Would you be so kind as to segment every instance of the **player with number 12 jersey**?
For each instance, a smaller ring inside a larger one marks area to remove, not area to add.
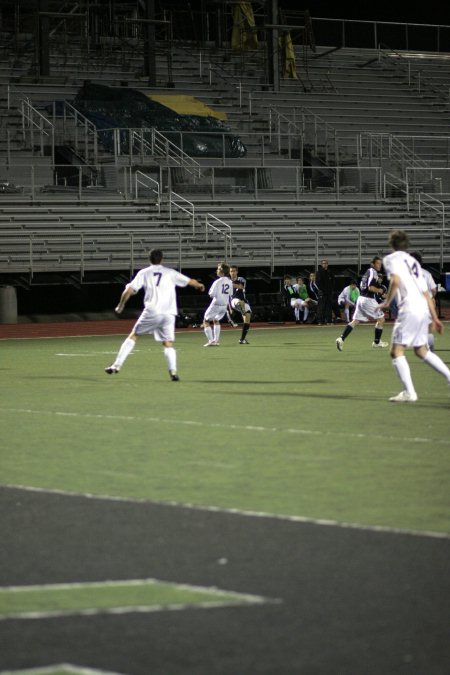
[[[233,283],[229,276],[229,266],[224,262],[220,262],[217,267],[216,272],[218,278],[212,283],[208,293],[211,299],[211,301],[204,314],[203,328],[208,341],[204,346],[206,347],[219,345],[219,341],[221,330],[220,321],[226,314],[228,303],[233,293]]]

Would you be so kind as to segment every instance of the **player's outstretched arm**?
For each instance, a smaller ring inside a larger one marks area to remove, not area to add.
[[[201,292],[205,292],[205,288],[204,284],[201,283],[194,279],[190,279],[188,283],[188,285],[193,287]]]
[[[123,292],[120,299],[118,304],[115,309],[116,314],[120,314],[123,310],[124,308],[126,303],[131,296],[135,294],[135,292],[132,288],[128,287],[123,291]]]

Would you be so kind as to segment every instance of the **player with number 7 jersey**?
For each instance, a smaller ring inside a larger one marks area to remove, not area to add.
[[[150,259],[151,265],[139,271],[133,279],[127,284],[115,309],[117,314],[121,313],[130,297],[142,289],[144,293],[144,309],[135,324],[130,334],[122,344],[114,362],[104,370],[108,374],[118,374],[124,362],[133,350],[139,337],[144,334],[153,334],[155,340],[162,343],[164,347],[164,352],[170,376],[172,381],[178,381],[177,364],[177,356],[173,344],[175,337],[175,319],[178,312],[177,308],[176,287],[191,286],[201,291],[206,290],[203,284],[161,264],[163,253],[158,249],[153,249],[150,253]]]

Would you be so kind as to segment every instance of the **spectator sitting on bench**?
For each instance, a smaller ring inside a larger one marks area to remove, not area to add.
[[[294,312],[296,323],[300,323],[300,312],[308,307],[308,302],[300,297],[298,290],[298,285],[293,283],[293,278],[289,275],[285,275],[283,280],[284,282],[284,295],[285,301],[287,306],[292,308]]]

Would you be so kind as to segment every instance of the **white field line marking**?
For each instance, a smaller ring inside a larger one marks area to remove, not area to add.
[[[0,675],[50,675],[59,672],[63,672],[69,675],[121,675],[120,673],[96,669],[88,668],[67,663],[60,663],[58,664],[50,664],[47,666],[28,669],[24,669],[9,671],[0,671]]]
[[[326,436],[349,438],[354,438],[364,440],[372,438],[372,434],[338,431],[298,428],[270,427],[259,425],[243,425],[224,423],[219,423],[191,420],[185,420],[157,417],[148,417],[132,415],[112,415],[63,411],[58,411],[0,407],[0,411],[7,414],[16,413],[45,416],[66,417],[85,419],[111,420],[121,422],[144,422],[154,424],[178,425],[203,428],[216,428],[230,430],[295,435]],[[450,446],[450,438],[410,437],[401,437],[385,435],[378,435],[378,439],[383,442],[406,443],[415,443],[419,444],[430,443],[439,445]]]
[[[14,593],[26,593],[30,591],[43,591],[81,589],[90,589],[110,587],[121,587],[125,586],[136,587],[147,585],[159,585],[176,587],[181,590],[202,592],[214,595],[228,595],[230,600],[225,599],[209,602],[192,602],[182,603],[122,606],[103,608],[89,608],[78,610],[56,610],[19,612],[0,615],[0,621],[15,619],[37,619],[73,616],[93,616],[101,614],[110,614],[145,613],[169,611],[182,611],[188,609],[198,609],[221,608],[234,606],[270,604],[279,604],[283,601],[278,598],[269,598],[257,595],[210,587],[161,580],[154,578],[145,579],[117,580],[109,580],[101,582],[82,582],[20,586],[14,586],[0,587],[0,591],[6,591]]]
[[[21,613],[0,616],[0,621],[15,620],[26,620],[54,618],[60,618],[76,616],[121,615],[133,613],[156,613],[168,611],[180,611],[210,609],[220,609],[232,607],[241,607],[254,605],[259,603],[224,601],[217,602],[193,603],[165,605],[154,605],[146,606],[142,605],[134,606],[128,606],[96,609],[74,610],[65,610]]]
[[[201,592],[217,595],[229,596],[230,600],[224,599],[212,601],[179,603],[143,605],[117,606],[102,608],[96,608],[34,611],[7,613],[0,616],[0,621],[23,619],[35,619],[54,618],[72,616],[94,616],[102,614],[109,614],[120,615],[130,613],[147,613],[169,611],[182,611],[188,609],[204,609],[237,606],[271,604],[279,604],[283,601],[278,598],[272,598],[222,589],[167,581],[162,581],[154,578],[146,579],[116,580],[109,580],[101,582],[84,582],[0,587],[0,591],[6,591],[19,594],[31,591],[43,591],[81,589],[90,589],[110,587],[137,587],[147,585],[159,585],[176,587],[181,590]]]
[[[10,591],[16,593],[34,591],[85,589],[99,589],[107,587],[133,587],[157,585],[175,587],[178,589],[187,591],[208,593],[212,595],[227,595],[231,597],[251,603],[262,604],[269,602],[282,602],[277,598],[270,598],[258,595],[238,592],[232,590],[222,589],[215,586],[204,586],[182,583],[154,578],[143,578],[139,579],[110,580],[89,582],[69,582],[65,583],[47,584],[0,586],[0,591]]]
[[[143,504],[182,509],[186,509],[194,511],[234,515],[242,517],[278,520],[295,523],[316,525],[321,526],[364,531],[432,538],[450,540],[450,533],[422,530],[412,530],[385,526],[369,525],[336,521],[329,519],[317,519],[309,517],[244,510],[207,505],[201,505],[171,501],[158,501],[147,499],[74,492],[64,490],[31,486],[5,484],[1,486],[8,489],[22,490],[26,492],[32,492],[64,496],[122,503]]]

